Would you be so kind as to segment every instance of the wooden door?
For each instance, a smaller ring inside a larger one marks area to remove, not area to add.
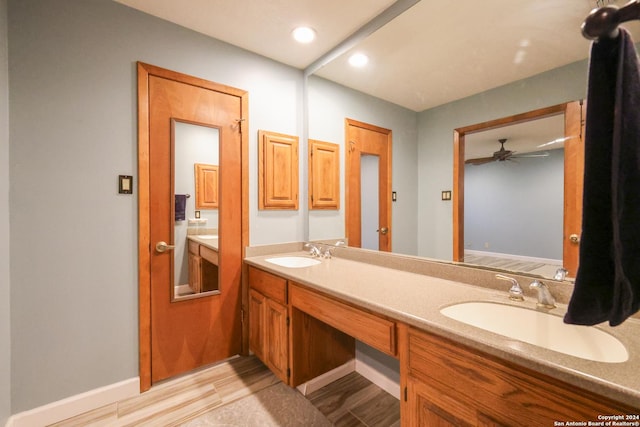
[[[243,253],[243,243],[246,239],[246,216],[238,214],[246,210],[244,159],[246,155],[246,141],[240,125],[247,110],[246,92],[145,64],[138,64],[139,124],[139,214],[140,228],[139,232],[140,284],[139,294],[140,314],[140,365],[141,389],[145,390],[158,381],[240,353],[242,349],[241,298],[241,268]],[[173,251],[157,251],[156,244],[162,241],[173,246],[174,215],[173,174],[174,168],[171,120],[218,128],[220,137],[219,144],[220,171],[219,194],[219,292],[196,298],[172,301],[173,283]]]
[[[579,244],[582,227],[582,203],[584,172],[584,133],[586,102],[572,102],[567,104],[565,115],[565,137],[569,138],[565,141],[564,202],[563,247],[563,266],[568,272],[568,277],[576,277],[579,261]]]
[[[350,246],[361,247],[362,243],[362,212],[361,199],[362,195],[361,168],[361,160],[363,155],[372,155],[378,157],[378,229],[378,249],[384,251],[391,251],[392,241],[391,218],[391,188],[392,134],[391,130],[349,119],[346,119],[346,222],[346,236]]]

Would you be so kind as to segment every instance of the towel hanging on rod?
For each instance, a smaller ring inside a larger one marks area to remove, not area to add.
[[[618,25],[632,20],[640,19],[640,0],[631,1],[631,2],[620,8],[614,5],[609,5],[592,10],[583,23],[581,27],[583,36],[588,39],[593,40],[598,40],[601,38],[615,38],[619,36]]]

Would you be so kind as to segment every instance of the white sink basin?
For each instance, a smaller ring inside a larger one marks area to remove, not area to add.
[[[612,363],[619,363],[627,361],[629,356],[627,349],[617,338],[595,327],[565,324],[561,317],[547,313],[521,307],[489,302],[465,302],[446,307],[440,310],[443,315],[467,324],[511,338],[569,355],[593,361]]]
[[[266,261],[279,266],[291,268],[300,268],[307,267],[315,265],[320,264],[320,261],[316,259],[306,257],[294,256],[287,256],[283,257],[269,258],[264,261]]]
[[[211,239],[217,239],[218,237],[218,235],[196,235],[197,238],[206,240]]]

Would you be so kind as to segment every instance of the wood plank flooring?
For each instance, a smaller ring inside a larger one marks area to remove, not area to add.
[[[356,372],[352,373],[312,393],[307,397],[314,406],[321,412],[336,426],[353,427],[357,426],[372,427],[381,427],[400,426],[400,402],[395,398]]]
[[[355,372],[320,389],[305,398],[296,390],[283,384],[256,357],[236,357],[217,365],[156,385],[150,390],[138,396],[97,409],[53,425],[58,427],[93,426],[160,426],[164,427],[173,426],[193,427],[206,426],[238,426],[251,427],[257,425],[269,427],[286,426],[344,426],[387,427],[400,425],[399,401]]]

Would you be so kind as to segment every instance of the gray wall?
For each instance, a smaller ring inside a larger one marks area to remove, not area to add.
[[[464,225],[465,250],[482,251],[549,259],[562,260],[564,192],[564,149],[548,150],[549,157],[539,158],[519,158],[514,161],[494,162],[482,165],[465,165]]]
[[[11,293],[11,410],[15,413],[138,375],[137,313],[137,196],[117,194],[117,174],[132,174],[137,185],[136,61],[141,61],[250,91],[250,244],[258,244],[302,240],[306,220],[301,212],[257,212],[257,129],[300,135],[302,127],[302,72],[128,8],[109,0],[9,0],[10,147]],[[0,227],[6,229],[6,179],[0,179]],[[0,264],[0,304],[6,304],[6,264]],[[0,125],[0,159],[6,165],[6,126]],[[6,349],[6,323],[4,318],[0,319],[0,348]],[[4,366],[0,366],[2,402],[7,382]],[[0,90],[7,88],[0,78]],[[7,114],[0,114],[4,124]]]
[[[10,282],[9,258],[10,254],[9,247],[9,157],[8,68],[7,23],[7,0],[0,0],[0,237],[0,287],[0,425],[4,425],[11,412],[10,403]]]
[[[460,127],[483,122],[565,102],[584,98],[586,94],[587,62],[581,61],[545,73],[419,113],[418,122],[418,182],[419,194],[418,255],[428,257],[448,260],[452,259],[452,203],[441,201],[441,190],[451,190],[453,183],[453,130]]]
[[[313,76],[309,78],[309,138],[340,144],[341,167],[341,211],[309,211],[309,236],[311,240],[344,237],[345,223],[344,183],[345,165],[345,117],[392,130],[392,187],[398,194],[398,201],[392,204],[392,246],[393,252],[408,254],[416,254],[417,250],[416,234],[418,213],[417,194],[418,188],[416,180],[417,172],[417,114],[413,111],[317,77]]]

